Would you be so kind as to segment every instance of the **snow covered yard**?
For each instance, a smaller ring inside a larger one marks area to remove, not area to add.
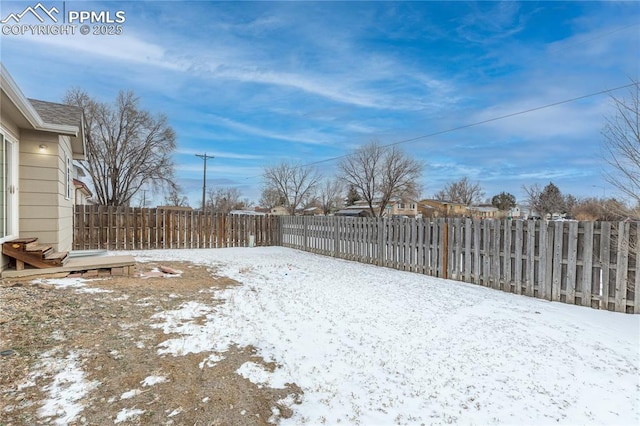
[[[218,305],[187,301],[177,309],[156,314],[156,327],[179,335],[162,342],[157,352],[179,355],[207,352],[202,368],[216,363],[230,346],[254,346],[262,358],[275,362],[278,367],[271,373],[258,364],[244,363],[237,373],[259,384],[275,388],[294,382],[305,392],[301,405],[293,405],[292,399],[280,401],[293,409],[293,417],[281,420],[281,424],[351,424],[374,425],[401,424],[640,424],[640,317],[542,301],[467,284],[323,257],[278,247],[134,252],[139,261],[188,261],[211,266],[218,274],[238,281],[243,285],[213,292],[213,297],[226,302]]]

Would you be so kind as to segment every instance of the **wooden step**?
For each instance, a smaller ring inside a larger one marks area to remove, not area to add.
[[[39,255],[43,257],[45,257],[45,256],[53,251],[53,247],[49,245],[35,245],[25,249],[26,252],[30,254]]]
[[[3,254],[9,257],[16,259],[16,269],[20,270],[24,268],[24,264],[30,265],[36,268],[50,268],[55,266],[45,261],[41,251],[33,252],[29,252],[14,248],[12,244],[3,244],[2,249]]]
[[[36,238],[35,240],[24,245],[26,246],[24,247],[26,251],[30,251],[37,247],[39,244]]]
[[[52,252],[48,254],[44,257],[44,261],[49,264],[56,266],[64,266],[68,258],[68,252],[53,252],[52,250]]]
[[[27,247],[32,247],[37,244],[37,238],[18,238],[20,239],[16,239],[3,243],[3,246],[6,245],[10,246],[14,249],[18,250],[25,251]]]

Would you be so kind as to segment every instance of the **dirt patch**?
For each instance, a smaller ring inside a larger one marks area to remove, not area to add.
[[[266,372],[278,367],[261,359],[252,347],[232,347],[221,355],[207,352],[178,356],[158,354],[158,345],[172,336],[151,325],[158,321],[151,317],[157,313],[178,308],[187,302],[196,302],[211,306],[222,302],[213,300],[211,289],[221,289],[239,284],[230,279],[216,276],[211,269],[186,263],[162,262],[163,266],[183,271],[180,277],[113,277],[87,282],[83,288],[60,288],[49,284],[26,281],[2,281],[0,287],[0,425],[54,424],[69,415],[64,401],[50,399],[53,391],[76,393],[78,412],[72,423],[99,425],[127,424],[252,425],[268,424],[291,416],[290,402],[300,402],[302,391],[293,383],[282,389],[274,389],[251,381],[238,374],[238,369],[247,362],[260,365]],[[161,265],[147,263],[138,265],[140,272],[148,271]],[[73,389],[81,381],[84,394]],[[81,371],[82,377],[73,376],[73,372]],[[205,362],[210,354],[213,362]],[[99,289],[110,292],[93,292]]]

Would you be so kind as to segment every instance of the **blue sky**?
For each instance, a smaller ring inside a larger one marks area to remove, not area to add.
[[[78,85],[100,100],[111,101],[120,89],[134,90],[147,110],[166,114],[177,134],[176,177],[193,206],[200,206],[203,162],[195,154],[207,153],[216,157],[207,163],[207,187],[239,187],[244,197],[259,200],[262,168],[285,160],[304,164],[342,156],[373,139],[390,144],[625,85],[640,78],[640,2],[212,2],[204,1],[70,2],[42,1],[43,6],[68,10],[125,11],[122,35],[0,35],[0,59],[28,97],[59,102],[67,89]],[[601,155],[603,118],[614,113],[608,95],[600,95],[399,145],[407,152],[424,162],[423,197],[430,197],[448,182],[465,177],[480,183],[488,197],[507,190],[523,201],[522,185],[555,183],[562,191],[580,197],[616,194],[601,175],[605,165]],[[1,18],[38,2],[2,2]],[[335,175],[337,161],[325,161],[316,166],[328,177]]]

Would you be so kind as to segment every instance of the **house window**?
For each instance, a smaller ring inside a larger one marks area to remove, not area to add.
[[[400,203],[399,206],[400,209],[404,209],[405,207],[404,203]]]
[[[66,192],[65,197],[67,200],[71,199],[71,193],[72,185],[71,178],[72,180],[71,169],[71,160],[67,155],[66,157]]]
[[[410,209],[415,209],[416,207],[416,205],[412,203],[411,205],[410,203]]]

